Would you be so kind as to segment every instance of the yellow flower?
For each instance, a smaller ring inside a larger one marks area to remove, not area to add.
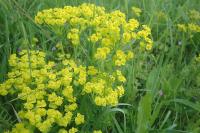
[[[49,132],[49,131],[51,128],[53,123],[51,119],[48,119],[46,120],[41,123],[39,123],[36,125],[38,129],[42,132]]]
[[[109,93],[106,97],[106,101],[108,105],[116,106],[118,103],[118,92],[116,91],[111,91],[110,94]]]
[[[126,43],[130,42],[131,38],[131,34],[127,32],[123,33],[123,42]]]
[[[186,32],[187,30],[187,28],[185,24],[178,24],[177,26],[179,31],[181,31]]]
[[[117,78],[120,82],[125,83],[126,82],[126,78],[123,76],[121,71],[117,70],[116,72],[117,74]]]
[[[32,109],[34,107],[32,103],[25,103],[24,106],[26,109]]]
[[[53,93],[48,95],[48,100],[50,103],[51,104],[56,106],[60,106],[63,102],[63,98],[59,96],[58,97],[54,91]]]
[[[64,116],[64,117],[57,119],[57,122],[59,126],[62,126],[67,127],[70,122],[72,118],[72,114],[73,115],[71,112],[67,112]]]
[[[151,29],[146,25],[142,25],[143,29],[144,30],[139,30],[141,31],[137,32],[137,34],[139,38],[147,38],[151,33]]]
[[[27,101],[28,103],[36,103],[36,96],[34,94],[30,94],[28,95],[28,93],[26,94],[27,95]],[[32,93],[36,91],[30,91],[30,92],[32,92]],[[25,91],[25,90],[24,90]],[[29,91],[28,92],[29,92]],[[36,92],[37,93],[37,92]]]
[[[30,124],[35,125],[40,122],[41,122],[41,116],[37,114],[32,111],[30,111],[26,112],[26,114],[24,116],[25,118],[29,120]]]
[[[78,132],[78,129],[73,127],[69,130],[69,132],[67,133],[74,133]]]
[[[108,38],[103,38],[101,44],[103,45],[101,46],[109,47],[112,43],[110,39]]]
[[[133,31],[139,27],[139,22],[135,19],[130,19],[127,24],[124,25],[124,30],[127,32],[131,32],[131,34],[136,33]]]
[[[49,118],[53,118],[55,120],[60,120],[58,119],[62,118],[62,113],[58,111],[60,110],[51,109],[48,109],[47,112],[47,114]]]
[[[56,74],[52,73],[49,73],[48,75],[50,80],[55,80],[56,78]]]
[[[39,108],[40,107],[46,107],[46,102],[43,100],[39,101],[37,101],[37,105],[35,105]]]
[[[67,106],[65,106],[65,109],[66,113],[68,111],[73,111],[77,109],[78,105],[75,103],[73,103]]]
[[[36,114],[40,115],[41,116],[45,116],[47,112],[45,108],[37,108],[36,110]]]
[[[128,51],[126,58],[126,60],[129,60],[133,58],[134,56],[133,52],[132,51]]]
[[[117,86],[117,92],[119,97],[121,97],[124,93],[125,90],[124,90],[123,86]]]
[[[70,102],[74,102],[77,100],[75,99],[77,98],[73,97],[73,90],[72,86],[67,86],[67,88],[66,86],[62,92],[63,96],[65,96],[68,100]]]
[[[95,82],[93,85],[93,92],[100,95],[103,95],[103,92],[105,88],[105,81],[101,79],[102,80],[98,80],[96,84]]]
[[[61,85],[61,81],[60,80],[54,81],[55,80],[50,80],[48,83],[47,87],[51,89],[55,89],[55,90],[59,89]]]
[[[94,87],[94,84],[90,82],[87,82],[84,87],[83,91],[87,93],[91,93]]]
[[[126,61],[126,54],[121,50],[117,50],[115,60],[115,64],[116,66],[120,66],[125,65]]]
[[[24,120],[26,112],[21,110],[21,111],[18,112],[19,117],[22,119],[23,118]]]
[[[12,129],[12,133],[23,133],[21,132],[26,133],[30,133],[32,132],[28,129],[24,127],[26,126],[22,123],[18,123],[14,125],[16,126]]]
[[[87,74],[89,75],[93,75],[97,74],[98,70],[93,66],[88,66],[88,69]]]
[[[5,87],[5,84],[0,84],[0,95],[4,96],[8,94],[7,88]],[[6,89],[5,89],[6,88]]]
[[[188,29],[193,32],[197,32],[196,33],[200,32],[200,26],[196,24],[192,23],[189,23],[188,25]]]
[[[75,121],[76,125],[79,125],[84,123],[84,115],[82,115],[79,113],[78,112],[76,118],[75,116]]]
[[[102,131],[100,130],[94,130],[93,133],[102,133]]]
[[[99,39],[97,35],[96,34],[92,34],[88,39],[89,40],[93,43],[96,43]]]
[[[80,85],[84,85],[85,84],[86,80],[87,77],[85,76],[87,76],[86,69],[85,67],[80,66],[79,69],[79,77],[78,82]]]
[[[64,49],[63,48],[62,42],[59,42],[56,44],[56,48],[60,50]]]
[[[140,8],[136,7],[132,7],[132,10],[135,15],[139,17],[140,16],[142,12]]]
[[[77,29],[71,29],[69,33],[67,34],[67,38],[71,40],[72,44],[75,46],[80,44],[79,30]]]
[[[12,66],[16,66],[18,61],[16,54],[12,54],[10,57],[9,61],[9,65]]]
[[[152,45],[151,44],[147,44],[146,46],[146,50],[149,51],[152,49]]]
[[[95,58],[99,60],[105,60],[107,56],[110,52],[110,49],[107,47],[101,47],[103,48],[98,48],[96,54],[95,53]]]
[[[104,98],[102,98],[98,96],[99,97],[95,97],[95,104],[98,106],[106,106],[107,102],[106,104],[106,99]]]
[[[190,10],[189,13],[189,17],[194,20],[198,20],[196,21],[200,20],[200,12],[197,12],[199,11],[192,9],[194,10]]]

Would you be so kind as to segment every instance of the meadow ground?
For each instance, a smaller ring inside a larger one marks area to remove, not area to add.
[[[0,122],[0,132],[27,133],[37,132],[82,133],[180,133],[200,133],[200,19],[200,0],[30,0],[0,0]]]

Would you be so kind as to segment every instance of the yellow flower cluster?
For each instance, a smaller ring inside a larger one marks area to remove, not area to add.
[[[187,25],[189,26],[188,27],[189,31],[194,32],[195,32],[199,33],[200,31],[200,25],[194,24],[195,23],[191,23]]]
[[[13,132],[19,132],[22,130],[26,132],[25,124],[29,123],[28,127],[29,126],[33,126],[33,132],[37,129],[42,132],[48,132],[52,129],[55,124],[60,127],[60,132],[65,132],[74,133],[78,131],[78,128],[73,127],[69,126],[74,122],[78,126],[85,123],[85,117],[82,113],[78,112],[78,106],[77,102],[82,99],[77,99],[77,97],[81,97],[83,95],[90,95],[94,98],[91,102],[98,106],[104,106],[109,105],[114,106],[118,104],[118,100],[124,93],[124,89],[122,84],[126,82],[126,80],[121,71],[119,70],[111,75],[107,73],[98,71],[94,66],[85,67],[81,65],[78,66],[73,60],[69,59],[64,59],[59,62],[50,61],[46,62],[45,59],[46,56],[44,52],[36,51],[30,51],[22,50],[19,55],[13,54],[10,56],[9,63],[11,67],[11,70],[8,74],[8,79],[4,83],[0,84],[0,95],[6,96],[9,92],[11,94],[18,95],[18,99],[20,99],[22,103],[21,105],[22,107],[19,113],[20,118],[22,119],[22,123],[18,124],[13,128]],[[82,88],[81,92],[77,92],[74,90],[80,89]]]
[[[67,38],[70,39],[73,45],[77,45],[80,44],[79,31],[80,30],[73,28],[75,29],[71,29],[69,33],[67,34]]]
[[[80,124],[84,123],[84,115],[82,115],[79,113],[78,113],[75,119],[75,121],[76,125],[80,125]]]
[[[95,53],[95,58],[101,60],[105,60],[107,56],[110,52],[110,48],[106,47],[101,47],[103,48],[98,48],[96,54]]]
[[[199,12],[196,10],[190,10],[188,13],[189,18],[189,22],[186,24],[177,24],[178,30],[182,32],[197,33],[199,33],[200,31],[200,22],[199,24],[200,18],[200,12]]]
[[[184,24],[178,24],[177,26],[180,31],[185,32],[190,31],[188,32],[199,33],[200,31],[200,26],[198,24],[190,23],[188,25]]]
[[[73,127],[71,129],[70,128],[68,132],[66,129],[61,129],[57,132],[60,133],[77,133],[78,131],[78,129]]]
[[[196,10],[192,9],[194,10],[190,10],[188,14],[189,14],[190,19],[199,21],[200,19],[200,12]]]
[[[94,130],[93,133],[102,133],[102,131],[100,130]]]
[[[17,123],[13,129],[12,128],[12,133],[31,133],[31,131],[27,128],[24,127],[26,126],[22,123],[18,123],[18,125]]]
[[[135,56],[134,55],[131,51],[127,51],[129,52],[126,54],[121,50],[117,50],[116,53],[116,54],[114,58],[115,64],[117,66],[122,66],[126,64],[126,61],[131,59]]]
[[[88,56],[95,59],[94,64],[90,66],[85,66],[82,64],[77,64],[74,60],[67,57],[65,46],[63,42],[58,42],[55,47],[59,52],[57,53],[59,58],[52,61],[47,60],[45,53],[40,51],[31,51],[23,50],[17,54],[12,54],[9,59],[10,71],[7,76],[7,80],[4,83],[0,84],[0,95],[5,96],[9,94],[13,96],[17,96],[16,100],[20,100],[21,104],[18,114],[22,122],[15,125],[11,132],[52,132],[56,130],[60,133],[76,133],[86,123],[88,118],[81,109],[82,98],[89,97],[87,102],[91,102],[91,105],[98,109],[102,106],[115,106],[119,103],[119,98],[123,96],[125,92],[123,85],[127,82],[121,70],[121,67],[126,65],[126,62],[130,60],[134,57],[134,52],[141,49],[149,51],[152,49],[153,43],[151,39],[151,29],[146,25],[142,25],[134,18],[127,20],[125,14],[118,10],[110,12],[106,12],[104,7],[97,6],[93,4],[83,4],[77,7],[71,6],[67,6],[60,8],[47,9],[37,13],[35,17],[35,22],[39,24],[45,24],[50,26],[54,29],[61,30],[56,33],[62,33],[67,39],[66,43],[70,43],[74,50],[71,54],[77,50],[83,50],[85,54],[92,54]],[[105,62],[109,62],[111,67],[116,67],[111,71],[107,72]],[[133,8],[133,9],[138,17],[142,11],[137,8]],[[95,133],[102,133],[102,130],[91,130]],[[101,64],[102,68],[98,66]]]
[[[110,105],[115,106],[118,104],[118,100],[124,93],[124,89],[122,85],[121,84],[125,83],[126,81],[126,79],[122,74],[120,70],[117,70],[117,72],[110,75],[106,73],[99,73],[99,75],[94,78],[90,81],[87,82],[84,87],[83,92],[83,93],[92,94],[93,94],[94,100],[96,105],[101,106],[105,106]],[[113,84],[114,86],[115,82],[118,82],[119,85],[115,85],[115,89],[113,89]]]
[[[97,6],[93,4],[83,4],[77,7],[71,6],[66,6],[63,8],[56,8],[45,10],[38,12],[35,18],[35,22],[39,24],[47,24],[51,26],[59,26],[66,29],[67,32],[67,37],[71,42],[74,46],[81,45],[80,41],[81,37],[93,44],[88,43],[90,48],[95,50],[96,52],[91,56],[98,60],[104,60],[108,58],[112,61],[114,56],[120,56],[116,50],[120,50],[123,52],[128,52],[121,50],[128,46],[130,48],[134,47],[134,43],[138,42],[142,42],[144,48],[148,51],[152,49],[153,42],[150,37],[151,36],[151,32],[150,28],[146,25],[140,26],[139,22],[135,19],[126,20],[126,15],[118,10],[111,12],[107,13],[104,7]],[[118,63],[113,63],[118,66],[126,64],[126,59]],[[139,8],[133,8],[137,15],[140,15],[141,11]]]
[[[140,16],[142,12],[140,8],[136,7],[132,7],[132,10],[135,15],[139,17]]]

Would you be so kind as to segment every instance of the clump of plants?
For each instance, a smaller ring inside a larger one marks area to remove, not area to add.
[[[146,25],[142,25],[135,19],[127,19],[125,14],[118,10],[111,12],[106,12],[104,7],[100,7],[93,4],[83,4],[79,6],[66,6],[63,8],[56,8],[48,9],[38,12],[35,18],[35,23],[48,27],[60,38],[55,46],[58,50],[52,53],[57,56],[49,59],[47,54],[41,50],[23,50],[17,54],[11,54],[9,61],[10,70],[7,75],[7,79],[0,86],[0,95],[13,98],[15,103],[19,103],[16,108],[19,123],[16,123],[11,132],[15,133],[24,132],[55,132],[64,133],[89,132],[100,133],[103,131],[110,131],[115,113],[111,110],[119,105],[120,99],[126,91],[126,78],[123,74],[123,69],[129,61],[133,60],[136,53],[140,51],[145,53],[151,51],[153,44],[151,37],[151,29]]]

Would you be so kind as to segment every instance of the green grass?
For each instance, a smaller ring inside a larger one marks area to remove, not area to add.
[[[34,49],[37,47],[32,47],[33,43],[32,38],[37,37],[39,41],[39,47],[43,50],[51,55],[51,50],[53,46],[58,40],[57,36],[52,37],[52,32],[47,28],[34,23],[34,17],[39,10],[55,7],[62,7],[65,5],[79,5],[85,2],[95,3],[98,5],[105,6],[106,10],[111,11],[118,9],[125,13],[130,19],[132,16],[131,7],[135,6],[142,9],[142,15],[139,19],[142,24],[146,24],[150,26],[152,30],[152,37],[154,41],[154,49],[152,53],[147,55],[143,54],[138,54],[137,58],[127,65],[123,70],[126,74],[127,80],[125,96],[120,101],[122,105],[112,109],[104,113],[115,112],[112,116],[113,121],[113,125],[112,129],[105,129],[104,132],[131,133],[200,133],[200,104],[199,100],[200,96],[200,64],[194,63],[194,58],[200,51],[200,33],[195,33],[191,39],[191,33],[182,33],[177,30],[177,24],[182,23],[190,23],[187,11],[194,9],[199,10],[200,4],[200,0],[93,0],[31,0],[0,0],[0,83],[6,79],[6,75],[9,70],[8,63],[9,54],[15,53],[20,49]],[[10,101],[9,97],[0,97],[0,133],[3,132],[3,128],[10,128],[17,118],[14,114],[14,109],[6,104]],[[5,112],[7,117],[1,117]],[[200,20],[198,20],[197,24],[200,24]]]

